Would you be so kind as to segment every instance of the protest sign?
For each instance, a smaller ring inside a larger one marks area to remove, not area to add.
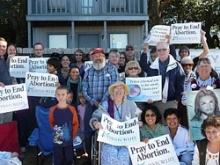
[[[98,135],[98,141],[110,144],[116,146],[125,146],[129,144],[134,144],[140,142],[139,129],[139,127],[137,123],[138,122],[138,118],[134,118],[129,120],[125,122],[119,122],[104,114],[102,114],[101,125],[102,123],[103,129],[100,129]]]
[[[11,85],[3,87],[0,87],[0,113],[4,113],[9,112],[26,109],[30,107],[28,107],[28,102],[27,97],[26,88],[25,84],[17,84],[15,85]]]
[[[171,37],[172,35],[171,43],[174,44],[188,44],[186,43],[192,44],[196,44],[201,42],[201,32],[200,34],[201,26],[201,22],[197,22],[199,23],[184,23],[172,24],[171,27]]]
[[[220,50],[218,49],[210,49],[208,54],[207,57],[208,58],[210,59],[212,68],[218,73],[220,74]],[[203,51],[202,49],[190,49],[190,55],[193,59],[194,58],[200,55]]]
[[[127,84],[130,89],[130,92],[128,96],[129,101],[130,100],[142,102],[146,102],[149,98],[150,99],[154,101],[158,101],[161,100],[162,94],[161,95],[162,87],[161,76],[152,76],[154,77],[135,78],[131,78],[127,77],[126,80],[126,86]]]
[[[129,152],[132,162],[133,165],[180,165],[179,161],[176,154],[171,140],[169,136],[170,135],[164,135],[159,137],[151,139],[146,143],[141,142],[141,143],[134,145],[129,145],[128,148]]]
[[[27,92],[28,96],[32,96],[47,97],[55,97],[56,84],[58,81],[59,83],[58,78],[56,75],[45,73],[37,73],[27,72],[26,75],[26,82]]]
[[[93,63],[93,61],[85,61],[85,71],[92,67]]]
[[[201,126],[204,120],[209,116],[219,116],[220,118],[220,105],[219,107],[220,99],[220,89],[216,89],[212,90],[206,90],[205,92],[202,90],[201,90],[186,92],[187,112],[188,116],[189,128],[190,135],[192,140],[200,140],[206,138],[202,135],[201,130]],[[195,84],[193,84],[191,85],[192,89],[197,87],[197,85]]]
[[[27,56],[17,56],[10,58],[9,70],[10,74],[11,77],[20,78],[25,78],[26,72],[30,71],[29,70],[29,57]]]
[[[29,71],[31,72],[46,73],[47,73],[47,60],[50,58],[30,58],[29,60],[29,64],[30,68]]]
[[[142,45],[148,44],[154,46],[156,46],[158,42],[167,42],[168,38],[167,40],[166,35],[169,35],[170,33],[170,26],[161,25],[157,25],[153,27],[152,28],[149,35],[148,35],[147,39],[145,39],[144,43]]]

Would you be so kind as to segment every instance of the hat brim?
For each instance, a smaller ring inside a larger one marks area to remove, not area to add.
[[[127,85],[120,81],[117,82],[113,84],[109,87],[108,91],[110,95],[113,95],[113,91],[115,87],[119,86],[123,86],[125,91],[125,95],[127,96],[130,92],[130,89]]]

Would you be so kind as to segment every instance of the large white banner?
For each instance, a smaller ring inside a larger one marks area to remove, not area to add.
[[[170,135],[164,135],[159,137],[151,139],[146,143],[141,142],[141,143],[134,145],[129,145],[128,148],[129,152],[132,162],[133,165],[180,165],[179,161],[177,157],[171,140],[169,136]]]
[[[26,109],[30,107],[28,107],[28,102],[27,97],[26,88],[25,84],[19,84],[15,85],[11,85],[3,87],[0,87],[0,113],[4,113],[9,112]]]
[[[110,144],[116,146],[125,146],[130,144],[134,144],[140,142],[139,129],[139,127],[137,123],[138,122],[138,118],[134,118],[129,120],[125,122],[119,122],[104,114],[102,114],[101,125],[102,123],[103,129],[100,129],[98,135],[98,141]]]
[[[162,83],[161,76],[154,76],[152,77],[148,77],[140,78],[142,77],[136,78],[131,78],[127,77],[126,80],[126,86],[127,84],[130,89],[130,92],[128,96],[129,101],[130,100],[142,102],[147,102],[148,99],[150,99],[153,101],[157,101],[161,100],[162,94]]]
[[[20,78],[25,78],[26,72],[30,71],[29,70],[29,56],[16,56],[11,58],[10,59],[9,69],[10,75],[11,77]]]
[[[172,24],[171,27],[171,33],[172,37],[171,42],[173,44],[196,44],[201,42],[201,31],[200,33],[201,27],[201,22],[196,22],[198,23],[184,23]]]
[[[47,97],[55,97],[56,84],[59,82],[58,78],[56,75],[45,73],[37,73],[27,72],[26,75],[26,80],[27,92],[28,96],[32,96]]]
[[[29,71],[31,72],[46,73],[47,73],[47,60],[50,58],[30,58],[29,60],[29,64],[30,68]]]
[[[210,59],[211,63],[212,66],[214,70],[220,74],[220,50],[218,49],[211,49],[208,54],[207,57],[208,58]],[[202,49],[190,49],[190,55],[193,59],[194,58],[200,55],[203,51]]]
[[[146,44],[147,44],[151,45],[156,46],[158,42],[167,42],[168,38],[167,40],[166,35],[169,35],[170,33],[170,26],[161,25],[157,25],[153,27],[152,28],[150,32],[150,33],[147,38],[144,42],[143,45]]]

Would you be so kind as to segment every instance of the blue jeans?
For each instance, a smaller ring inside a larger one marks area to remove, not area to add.
[[[182,155],[181,154],[180,161],[181,162],[182,162],[186,164],[187,165],[192,165],[193,155],[192,154],[187,152],[188,153],[186,153]]]

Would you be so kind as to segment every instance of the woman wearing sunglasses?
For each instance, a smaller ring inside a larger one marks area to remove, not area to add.
[[[142,72],[140,71],[142,71],[140,66],[138,62],[136,61],[129,61],[126,65],[125,70],[125,74],[126,72],[127,77],[138,78],[140,73]],[[129,98],[133,98],[139,95],[141,91],[140,87],[135,84],[132,84],[128,87],[130,88],[130,92],[128,96]],[[144,110],[144,109],[146,105],[146,103],[142,102],[135,102],[139,109]]]
[[[143,142],[147,143],[148,141],[148,139],[154,138],[167,134],[167,132],[164,125],[160,124],[161,120],[161,115],[157,107],[156,106],[148,105],[143,111],[141,115],[141,121],[142,121],[144,125],[140,128],[140,140]]]

